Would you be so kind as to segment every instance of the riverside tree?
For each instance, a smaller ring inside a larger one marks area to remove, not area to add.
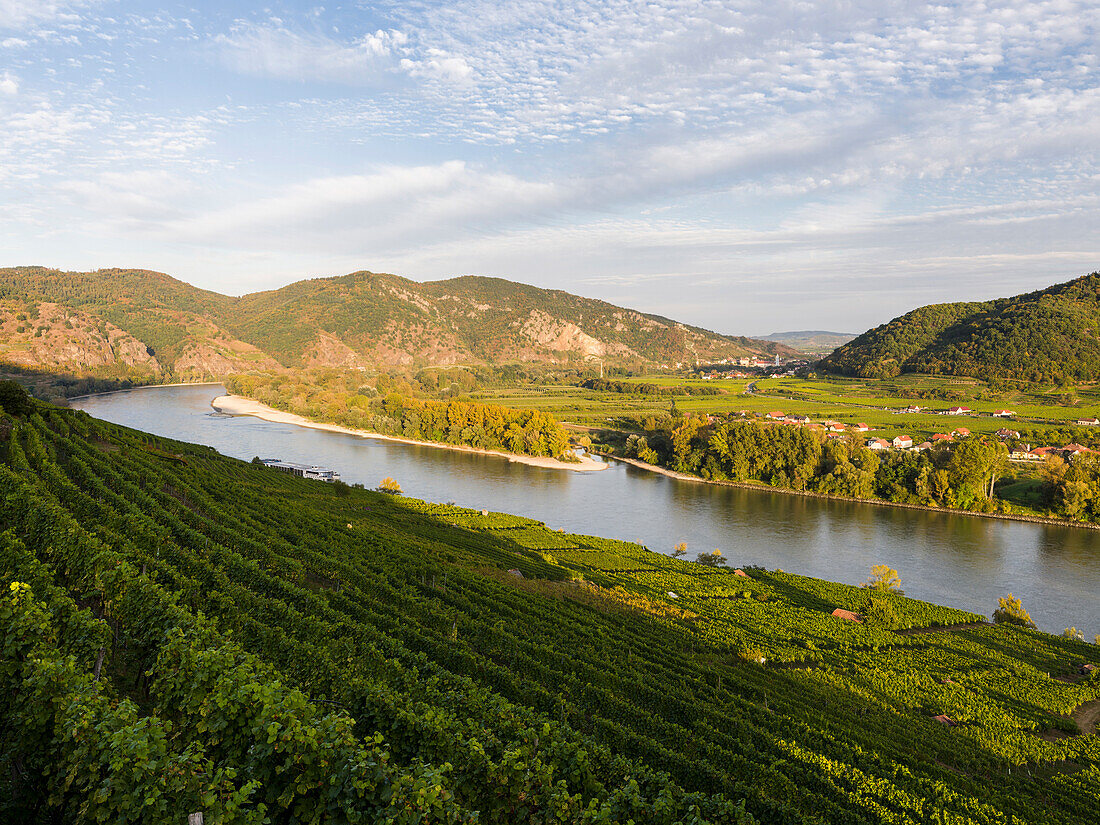
[[[1006,597],[999,598],[999,605],[992,616],[994,622],[1000,624],[1012,624],[1033,629],[1037,627],[1028,613],[1022,606],[1020,599],[1009,593]]]
[[[874,565],[871,570],[871,575],[863,587],[874,590],[903,594],[899,573],[887,565]]]

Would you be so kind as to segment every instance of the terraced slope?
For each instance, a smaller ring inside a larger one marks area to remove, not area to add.
[[[0,436],[0,821],[176,821],[199,809],[213,822],[441,822],[836,823],[979,822],[1081,823],[1093,816],[1100,797],[1100,738],[1073,734],[1068,713],[1100,696],[1100,680],[1074,677],[1081,663],[1100,659],[1096,647],[1019,628],[985,626],[901,636],[899,628],[972,623],[981,617],[905,598],[783,573],[749,569],[746,576],[671,559],[632,544],[556,532],[533,520],[295,479],[194,446],[161,439],[8,394]],[[837,607],[866,614],[866,623],[845,622],[830,615]]]

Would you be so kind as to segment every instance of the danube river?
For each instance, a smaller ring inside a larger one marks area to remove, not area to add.
[[[907,595],[988,615],[1008,591],[1018,596],[1042,629],[1057,633],[1072,625],[1085,632],[1088,640],[1100,631],[1100,531],[969,517],[812,498],[681,481],[615,462],[604,471],[581,473],[522,465],[497,457],[366,438],[265,421],[252,417],[215,414],[209,402],[225,390],[216,384],[141,389],[72,400],[72,405],[98,418],[183,441],[209,445],[226,455],[247,460],[257,455],[318,464],[336,469],[346,482],[375,487],[386,475],[398,480],[407,496],[529,516],[568,531],[640,542],[652,550],[668,553],[679,541],[687,542],[690,557],[719,547],[733,565],[759,565],[852,584],[865,580],[873,564],[885,563],[898,570]]]

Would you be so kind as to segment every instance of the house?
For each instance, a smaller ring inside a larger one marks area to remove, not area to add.
[[[826,437],[830,439],[841,439],[846,437],[846,433],[842,432],[835,431],[831,431],[827,433]]]
[[[1006,428],[1000,428],[996,433],[997,437],[1003,440],[1008,439],[1020,439],[1020,432]]]
[[[773,411],[766,414],[766,418],[781,421],[786,419],[785,413],[778,411]]]
[[[1075,443],[1071,443],[1061,448],[1062,455],[1067,458],[1075,456],[1094,453],[1095,451],[1081,445]]]
[[[856,431],[861,433],[870,431],[870,427],[865,423],[857,423],[854,427]]]
[[[936,443],[944,442],[948,442],[953,440],[951,435],[946,434],[942,433],[938,433],[933,435],[931,440]]]
[[[909,405],[903,412],[910,413],[917,413],[921,412],[923,408],[916,405]]]
[[[786,417],[786,421],[793,423],[804,424],[809,423],[810,419],[808,416],[794,414]]]
[[[1081,419],[1077,419],[1075,423],[1079,426],[1095,426],[1100,425],[1100,419],[1094,418],[1085,418]]]
[[[947,414],[952,415],[957,415],[968,414],[972,412],[972,409],[960,406],[956,406],[948,409]]]
[[[920,451],[924,451],[932,449],[933,444],[929,441],[925,441],[912,448],[915,450]]]
[[[892,443],[895,448],[902,449],[907,449],[913,446],[913,441],[911,437],[906,435],[899,435],[893,439]]]
[[[992,413],[993,417],[1009,418],[1015,415],[1014,411],[1006,410],[997,410]]]
[[[831,422],[826,425],[830,433],[845,433],[847,428],[844,425],[837,422]]]
[[[965,437],[970,435],[970,429],[960,427],[952,431],[951,435],[957,437]]]
[[[1034,460],[1041,460],[1046,458],[1058,450],[1057,448],[1051,447],[1037,447],[1028,452],[1034,457]]]
[[[870,438],[866,445],[868,449],[875,450],[886,450],[890,449],[890,442],[880,438]]]
[[[1009,458],[1014,461],[1037,461],[1042,459],[1043,455],[1034,453],[1036,451],[1028,450],[1021,450],[1017,449],[1010,453]]]
[[[863,618],[859,614],[839,608],[838,608],[833,611],[831,615],[846,621],[861,623],[863,622]]]

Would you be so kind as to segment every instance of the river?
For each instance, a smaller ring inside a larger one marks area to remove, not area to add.
[[[209,445],[226,455],[247,460],[257,455],[318,464],[338,470],[345,482],[374,487],[387,475],[398,480],[407,496],[525,515],[566,531],[634,541],[666,554],[679,542],[687,542],[690,557],[719,547],[733,566],[754,564],[847,583],[862,583],[875,563],[897,568],[907,595],[990,616],[1000,596],[1013,592],[1043,630],[1058,633],[1070,625],[1079,628],[1090,642],[1100,628],[1100,531],[980,518],[812,498],[680,481],[617,462],[601,472],[580,473],[515,464],[503,458],[366,438],[265,421],[252,417],[214,414],[209,402],[225,390],[216,384],[143,389],[74,399],[70,404],[98,418],[178,440]]]

